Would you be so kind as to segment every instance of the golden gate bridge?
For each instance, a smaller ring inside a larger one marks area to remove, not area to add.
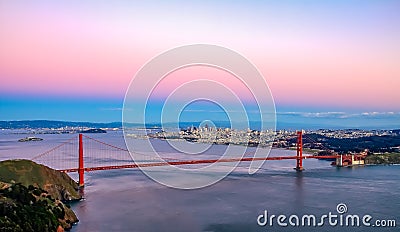
[[[365,154],[349,155],[328,155],[324,156],[312,155],[303,155],[303,132],[298,130],[297,134],[296,155],[271,157],[250,157],[232,158],[183,160],[174,158],[164,158],[161,160],[153,155],[144,155],[142,161],[134,163],[128,149],[119,147],[82,134],[78,134],[78,139],[75,137],[71,138],[47,151],[40,154],[32,158],[32,160],[60,171],[68,173],[73,172],[78,172],[79,176],[78,183],[80,187],[84,187],[84,176],[85,172],[89,172],[101,170],[109,170],[148,167],[152,167],[172,165],[190,165],[209,164],[214,163],[258,161],[269,160],[296,160],[295,171],[304,171],[303,164],[303,159],[336,159],[336,165],[341,166],[345,163],[350,165],[355,161],[365,160]],[[102,162],[106,162],[108,164],[99,166],[97,165]],[[91,155],[90,151],[95,151],[95,155]]]

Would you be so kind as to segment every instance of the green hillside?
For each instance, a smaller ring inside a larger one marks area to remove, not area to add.
[[[47,191],[53,198],[61,200],[76,200],[81,198],[78,191],[78,187],[77,183],[66,174],[52,169],[48,167],[34,162],[29,160],[8,160],[0,162],[0,181],[8,183],[20,183],[25,186],[33,185],[33,186],[41,188]]]
[[[4,184],[0,191],[0,231],[8,232],[35,232],[39,231],[44,232],[49,232],[62,231],[71,229],[72,225],[78,221],[77,217],[70,207],[59,200],[54,199],[44,190],[31,185],[27,187],[19,183],[15,184]]]
[[[81,198],[77,190],[78,186],[75,181],[66,174],[49,168],[29,160],[9,160],[0,162],[0,231],[62,231],[70,229],[78,220],[75,214],[64,201],[76,200]]]

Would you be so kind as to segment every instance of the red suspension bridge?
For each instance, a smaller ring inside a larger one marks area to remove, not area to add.
[[[142,161],[134,163],[129,153],[128,149],[119,147],[79,133],[78,140],[74,137],[69,139],[49,150],[32,158],[33,160],[63,172],[78,172],[79,178],[78,182],[80,187],[84,187],[84,173],[92,171],[147,167],[151,167],[171,165],[186,165],[207,164],[221,162],[241,162],[267,160],[296,160],[295,171],[303,171],[303,159],[336,159],[336,165],[341,166],[356,164],[363,164],[363,160],[365,159],[365,155],[331,155],[327,156],[303,155],[303,146],[302,131],[297,131],[297,149],[296,156],[262,157],[263,158],[249,157],[222,159],[208,159],[182,160],[171,158],[165,158],[161,160],[153,155],[144,155]],[[98,163],[107,163],[107,165],[97,166]],[[90,151],[95,152],[95,154],[89,155]]]

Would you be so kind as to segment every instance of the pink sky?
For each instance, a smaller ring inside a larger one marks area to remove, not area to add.
[[[73,2],[0,1],[0,72],[1,80],[0,91],[4,94],[22,95],[26,94],[48,96],[78,96],[122,98],[131,79],[139,68],[155,55],[172,48],[186,44],[203,43],[217,44],[237,51],[254,63],[266,78],[277,104],[289,105],[326,106],[351,108],[360,107],[378,111],[399,111],[400,87],[400,30],[399,2],[394,1],[349,1],[345,3],[311,2],[307,5],[278,3],[252,3],[240,2],[200,3],[174,2],[169,4],[154,2],[141,3],[129,2]]]

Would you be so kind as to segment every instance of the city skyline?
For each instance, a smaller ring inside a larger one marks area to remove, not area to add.
[[[121,111],[124,95],[133,76],[148,60],[164,51],[181,45],[201,43],[217,44],[235,50],[253,62],[264,76],[270,88],[276,104],[278,121],[314,121],[328,125],[343,122],[353,127],[354,123],[397,126],[400,118],[400,92],[396,90],[400,83],[400,69],[398,65],[400,50],[400,32],[398,12],[400,5],[397,1],[310,1],[302,2],[290,1],[268,2],[190,2],[176,1],[169,3],[150,2],[142,3],[119,1],[114,3],[93,1],[82,2],[20,1],[0,1],[0,64],[0,74],[2,81],[0,88],[1,120],[47,119],[54,120],[106,122],[121,121]],[[180,82],[175,80],[167,83],[155,94],[154,99],[162,99]],[[232,87],[246,101],[246,92],[233,82]],[[220,112],[213,112],[211,108],[207,113],[218,119]],[[206,109],[197,109],[194,119],[199,115]],[[217,73],[216,78],[224,78]]]

